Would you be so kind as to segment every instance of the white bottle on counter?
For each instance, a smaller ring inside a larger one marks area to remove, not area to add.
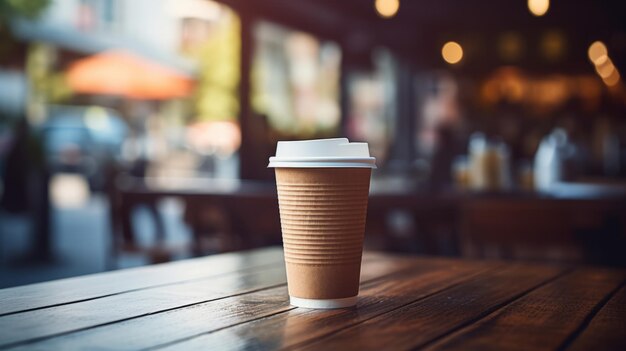
[[[555,129],[552,133],[543,138],[536,153],[534,163],[534,182],[536,190],[543,191],[549,190],[554,183],[564,179],[564,163],[569,153],[568,140],[566,132],[561,129]]]

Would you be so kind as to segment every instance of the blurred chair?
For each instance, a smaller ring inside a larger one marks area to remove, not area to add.
[[[120,174],[113,167],[107,179],[118,179],[108,187],[111,209],[112,236],[110,268],[115,268],[120,253],[139,253],[147,256],[151,263],[162,262],[178,254],[199,256],[206,254],[241,250],[264,246],[280,244],[281,236],[277,197],[273,183],[232,180],[223,180],[204,178],[152,178],[148,179]],[[153,203],[168,197],[178,198],[185,202],[184,220],[192,232],[192,241],[183,245],[154,245],[146,247],[136,245],[131,218],[133,209],[148,202]]]
[[[469,257],[538,260],[570,262],[617,263],[623,255],[624,232],[623,213],[625,208],[616,202],[599,200],[565,200],[532,198],[524,199],[499,199],[473,199],[465,202],[462,206],[460,241],[462,255]]]
[[[367,248],[375,250],[387,250],[397,252],[432,255],[447,255],[454,256],[458,255],[457,244],[457,229],[459,225],[459,212],[456,198],[444,195],[422,192],[403,182],[377,182],[373,183],[369,199],[365,240]]]
[[[128,176],[123,168],[116,161],[108,160],[105,169],[106,176],[105,189],[109,204],[109,215],[111,235],[106,265],[107,269],[114,269],[118,268],[120,254],[138,254],[147,257],[149,263],[159,263],[169,261],[173,255],[189,252],[189,245],[166,245],[164,225],[157,210],[157,199],[141,199],[136,202],[124,201],[119,184],[120,180]],[[138,245],[132,222],[132,214],[137,206],[147,206],[155,221],[155,244],[148,246]]]
[[[224,196],[215,197],[210,195],[186,198],[185,222],[191,227],[194,238],[194,251],[199,255],[208,251],[219,252],[234,251],[272,245],[281,244],[281,234],[277,199],[275,194],[260,193],[256,194]]]

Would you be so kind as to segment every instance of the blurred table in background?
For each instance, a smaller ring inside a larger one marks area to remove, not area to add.
[[[553,193],[508,192],[504,193],[428,192],[405,183],[373,180],[370,193],[366,239],[366,246],[371,248],[422,254],[476,257],[508,258],[622,264],[626,235],[626,195],[618,189],[584,184],[560,184]],[[217,247],[209,248],[208,252],[223,252],[279,244],[281,240],[277,196],[274,183],[265,182],[192,178],[142,178],[122,177],[117,180],[117,190],[113,199],[114,257],[133,236],[130,213],[137,206],[169,197],[181,198],[185,204],[185,220],[192,230],[193,242],[188,248],[196,254],[207,253],[207,238],[217,239]]]
[[[525,191],[489,192],[446,191],[434,193],[398,181],[372,182],[368,215],[368,236],[379,237],[377,248],[425,254],[446,255],[471,257],[582,262],[616,265],[626,264],[623,252],[626,252],[626,188],[625,184],[590,182],[555,184],[550,192],[529,192]]]
[[[172,197],[181,199],[185,205],[184,220],[191,229],[193,241],[188,250],[197,255],[208,252],[223,252],[270,245],[280,243],[280,227],[276,189],[272,183],[221,179],[197,178],[140,178],[123,176],[116,179],[116,190],[112,196],[111,217],[113,232],[113,259],[135,239],[132,223],[132,212],[135,207],[147,204],[153,204],[165,198]],[[213,241],[208,246],[206,241]]]

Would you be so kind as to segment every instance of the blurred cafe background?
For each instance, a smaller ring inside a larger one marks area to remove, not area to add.
[[[277,141],[335,137],[368,142],[379,167],[372,175],[365,248],[408,254],[579,263],[609,266],[626,266],[626,89],[622,74],[626,74],[626,1],[492,0],[263,0],[0,0],[0,288],[4,287],[282,243],[273,170],[265,168]]]

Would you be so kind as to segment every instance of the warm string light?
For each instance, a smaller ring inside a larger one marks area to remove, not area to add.
[[[375,0],[375,8],[377,12],[381,17],[386,18],[390,18],[396,15],[399,9],[400,4],[398,0]]]
[[[591,61],[597,66],[603,64],[608,58],[608,51],[605,44],[600,41],[594,41],[590,46],[588,50],[588,56]]]
[[[621,77],[619,72],[608,55],[608,50],[605,44],[600,41],[595,41],[588,47],[588,56],[590,60],[594,65],[597,73],[606,85],[610,87],[614,86],[619,83]]]
[[[455,64],[461,61],[463,57],[463,50],[460,44],[454,41],[450,41],[445,43],[441,51],[442,56],[445,61],[450,64]]]
[[[546,14],[549,8],[550,4],[549,0],[528,0],[527,4],[528,6],[529,11],[535,16],[542,16]]]
[[[612,71],[611,75],[603,79],[603,80],[606,85],[610,87],[614,86],[618,84],[621,78],[619,73],[616,68],[615,70]]]
[[[611,75],[616,69],[612,61],[608,58],[601,64],[596,66],[596,71],[601,78],[605,79]]]

